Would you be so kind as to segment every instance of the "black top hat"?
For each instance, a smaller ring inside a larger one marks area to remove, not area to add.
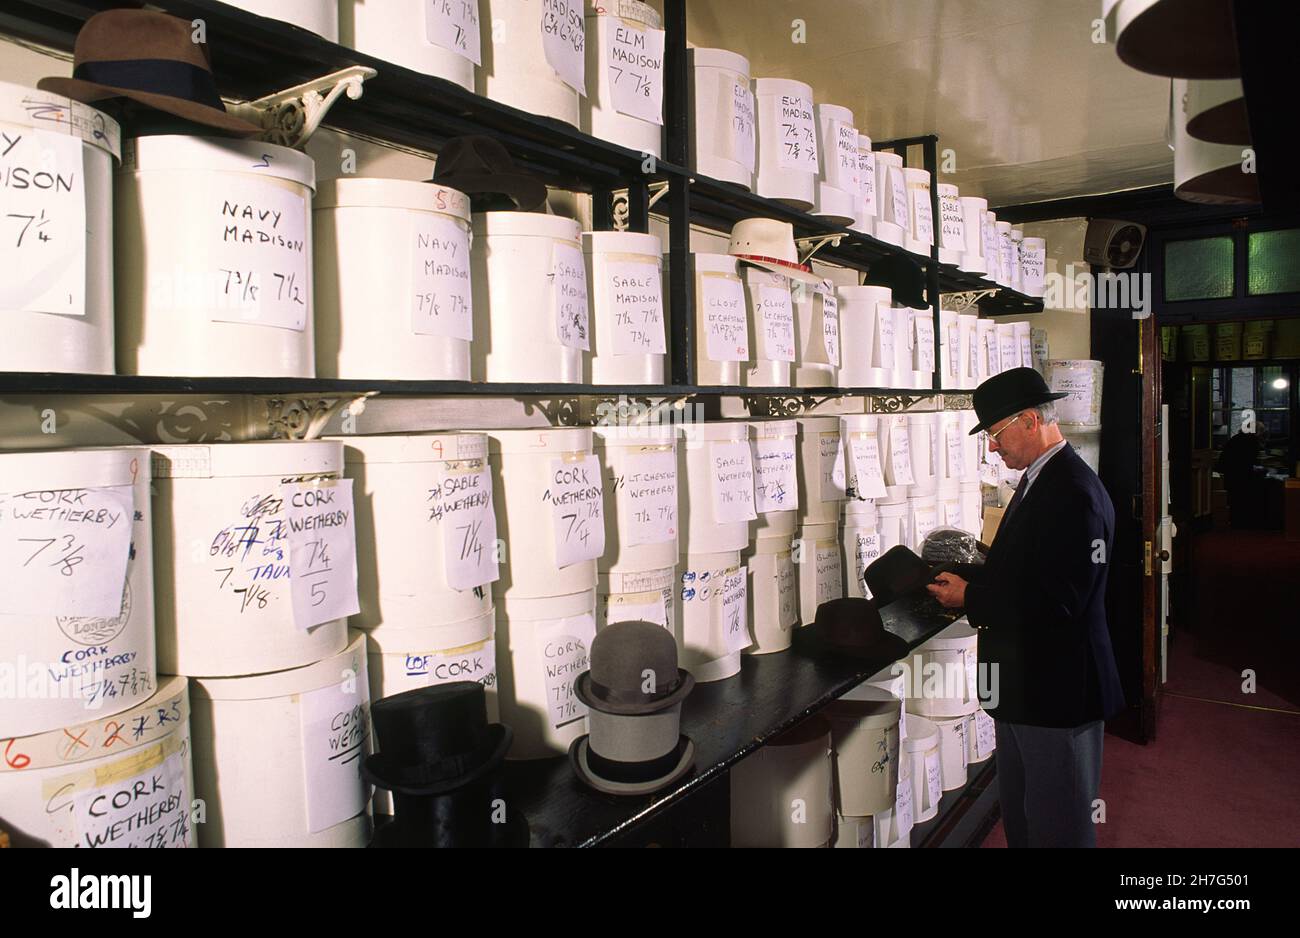
[[[907,652],[908,646],[904,639],[885,629],[877,605],[873,600],[857,597],[847,597],[829,601],[818,606],[813,625],[796,631],[796,635],[801,643],[806,643],[814,650],[824,650],[851,657],[896,660]]]
[[[462,681],[411,690],[375,701],[370,708],[379,750],[365,760],[362,769],[363,778],[381,788],[408,795],[433,795],[448,792],[482,779],[502,762],[513,738],[509,726],[487,723],[485,688],[476,682]]]
[[[890,287],[893,305],[920,309],[927,308],[930,304],[925,300],[926,278],[920,266],[909,258],[900,254],[892,254],[872,263],[863,284]]]
[[[505,147],[497,139],[479,134],[449,139],[439,154],[434,169],[432,181],[470,195],[473,211],[489,210],[495,207],[484,196],[507,195],[519,211],[530,212],[541,208],[547,197],[546,186],[540,178],[517,169]]]
[[[939,574],[950,569],[948,564],[931,565],[904,545],[897,545],[887,550],[864,570],[864,581],[878,606],[882,608],[902,598],[919,592]]]
[[[1030,367],[1018,367],[1001,372],[981,383],[973,392],[973,405],[979,419],[977,425],[970,431],[970,435],[987,430],[998,421],[1027,409],[1068,396],[1066,392],[1051,392],[1040,373]]]
[[[213,79],[207,43],[194,42],[191,21],[158,12],[136,9],[111,9],[91,16],[80,29],[75,42],[73,78],[49,77],[39,80],[38,88],[88,103],[115,98],[126,98],[201,125],[244,135],[260,134],[262,128],[227,113]]]
[[[590,669],[579,676],[574,685],[574,693],[587,706],[606,713],[633,715],[654,713],[678,704],[693,689],[694,677],[678,667],[677,646],[672,634],[662,627],[648,622],[636,621],[610,624],[596,635],[590,650]],[[647,692],[647,671],[653,679]]]

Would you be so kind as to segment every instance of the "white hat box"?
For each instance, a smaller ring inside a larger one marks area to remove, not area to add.
[[[958,318],[961,345],[960,358],[961,378],[960,389],[972,390],[979,385],[979,349],[977,337],[979,317],[977,313],[959,313]]]
[[[913,672],[907,707],[909,713],[931,718],[947,718],[968,715],[979,707],[977,664],[977,632],[962,617],[913,651],[910,660]]]
[[[337,0],[336,38],[332,39],[360,52],[417,72],[448,80],[469,91],[474,91],[475,64],[482,60],[484,46],[492,45],[492,19],[480,22],[478,2],[449,4],[431,3],[421,0],[387,0],[379,4],[371,0]],[[256,0],[262,6],[279,6],[278,0]],[[334,0],[295,0],[300,5],[304,2],[322,2],[334,6]]]
[[[838,383],[839,368],[843,353],[837,290],[829,280],[817,285],[794,283],[791,287],[796,323],[796,344],[793,383],[795,387],[835,387]]]
[[[582,242],[593,315],[591,323],[592,353],[588,358],[591,384],[664,384],[667,318],[663,294],[660,239],[655,235],[632,232],[583,232]]]
[[[933,494],[938,480],[938,462],[940,455],[938,421],[939,413],[932,412],[910,413],[906,414],[912,464],[913,488],[910,495]]]
[[[960,482],[940,482],[937,498],[937,511],[938,527],[965,530],[963,526],[963,513]]]
[[[337,43],[339,39],[339,3],[350,5],[351,0],[231,0],[231,5],[262,16],[280,20],[311,32],[331,42]],[[389,26],[395,33],[404,29],[390,21]],[[357,3],[358,9],[366,5]],[[385,57],[376,52],[371,52],[380,57]]]
[[[1034,368],[1032,341],[1032,330],[1031,323],[1026,320],[1013,322],[1016,346],[1018,351],[1018,361],[1019,367]]]
[[[916,495],[909,497],[907,522],[908,526],[908,544],[915,551],[919,553],[926,537],[932,531],[941,525],[942,521],[939,511],[937,492],[921,495]]]
[[[902,248],[909,229],[909,213],[907,187],[902,156],[892,152],[880,151],[875,153],[876,173],[876,193],[878,213],[874,225],[874,235],[879,240]]]
[[[857,221],[860,193],[860,181],[858,175],[858,134],[852,110],[838,105],[819,103],[813,107],[817,124],[819,169],[813,213],[837,224],[852,225]]]
[[[840,418],[832,416],[808,416],[795,419],[798,425],[798,480],[799,486],[798,525],[838,524],[842,503],[846,496],[845,453],[842,439]]]
[[[516,599],[564,596],[595,589],[598,558],[603,554],[606,534],[603,499],[603,474],[593,450],[591,428],[538,428],[529,430],[486,430],[493,479],[498,535],[506,543],[506,560],[492,589],[495,596]]]
[[[846,475],[845,513],[863,506],[864,500],[884,497],[888,490],[884,483],[879,441],[880,414],[849,414],[840,417]]]
[[[354,629],[343,652],[302,667],[272,673],[230,678],[192,678],[190,684],[194,774],[197,795],[206,805],[206,822],[197,826],[201,847],[365,847],[371,834],[369,787],[361,778],[360,767],[370,749],[366,635]]]
[[[799,608],[796,569],[792,555],[793,535],[777,537],[759,537],[743,555],[751,581],[748,588],[748,616],[753,643],[745,650],[745,654],[765,654],[783,651],[790,647],[794,628],[799,620]]]
[[[693,253],[691,257],[694,269],[695,373],[697,384],[703,386],[740,386],[742,372],[751,355],[748,304],[736,257],[728,253]],[[663,267],[665,281],[664,294],[668,293],[669,258],[665,254]]]
[[[854,230],[867,235],[873,235],[875,221],[877,214],[876,165],[871,138],[860,134],[858,138],[858,173],[859,187],[856,219],[850,227]]]
[[[674,604],[673,596],[676,579],[675,564],[667,567],[636,572],[602,573],[598,575],[596,618],[597,632],[610,624],[628,621],[645,621],[662,626],[675,634]]]
[[[1022,292],[1031,297],[1043,297],[1045,293],[1046,243],[1045,238],[1033,237],[1024,237],[1021,242]]]
[[[471,264],[474,304],[472,379],[495,382],[536,382],[579,383],[583,380],[585,352],[590,351],[589,292],[578,222],[568,218],[533,212],[496,211],[472,215]]]
[[[15,847],[152,848],[182,848],[195,846],[194,783],[191,761],[189,708],[186,678],[164,677],[155,694],[125,712],[39,734],[5,740],[4,759],[0,761],[0,825],[10,836]],[[138,823],[142,815],[148,826]]]
[[[596,633],[595,615],[596,591],[592,589],[572,594],[538,598],[498,600],[497,607],[496,638],[498,662],[498,705],[501,721],[512,727],[515,737],[506,758],[518,760],[541,759],[565,753],[570,743],[587,731],[587,708],[574,694],[573,683],[589,666],[589,650]]]
[[[844,596],[843,570],[839,527],[837,523],[807,524],[802,526],[793,547],[798,552],[798,592],[800,603],[800,622],[804,626],[814,624],[817,606]]]
[[[878,509],[872,501],[846,501],[841,540],[843,549],[843,566],[845,574],[845,594],[850,597],[864,597],[864,570],[882,554],[882,547]]]
[[[877,429],[881,462],[886,485],[892,487],[913,485],[917,478],[913,468],[919,459],[928,460],[928,444],[920,454],[913,451],[909,414],[880,414]]]
[[[750,424],[743,422],[712,421],[703,423],[677,425],[680,438],[677,449],[680,508],[684,517],[679,528],[679,554],[708,554],[745,549],[749,543],[750,522],[757,519],[754,501],[754,476]]]
[[[549,117],[577,127],[579,123],[579,94],[585,95],[591,79],[586,73],[586,36],[583,0],[550,0],[545,8],[528,0],[479,0],[479,20],[488,41],[481,42],[482,63],[475,73],[475,89],[478,94],[536,116]],[[498,43],[493,38],[499,33],[504,40]]]
[[[1012,233],[1012,223],[998,220],[995,224],[999,254],[997,281],[1000,285],[1009,288],[1013,287],[1018,265]]]
[[[1104,363],[1096,360],[1052,360],[1047,363],[1047,382],[1052,392],[1066,392],[1069,396],[1055,401],[1058,417],[1061,423],[1094,427],[1101,427],[1101,417],[1104,371]]]
[[[955,310],[941,310],[938,341],[938,369],[941,387],[946,390],[954,390],[963,388],[963,367],[959,315]]]
[[[352,435],[330,438],[342,445],[346,476],[354,481],[357,538],[367,548],[358,554],[359,611],[351,625],[368,630],[388,625],[400,629],[449,626],[490,613],[492,605],[489,587],[499,573],[495,560],[496,518],[486,436],[480,433],[434,433],[373,436]]]
[[[752,643],[747,618],[748,573],[739,550],[682,555],[678,567],[678,583],[675,597],[674,618],[680,665],[691,673],[699,683],[728,679],[740,671],[741,651]]]
[[[1000,372],[1020,367],[1021,363],[1021,352],[1014,322],[997,322],[996,327],[996,334],[998,346]]]
[[[754,474],[754,497],[756,517],[752,531],[751,546],[753,539],[792,538],[796,531],[799,505],[798,462],[798,424],[796,420],[764,419],[749,422]]]
[[[938,338],[935,334],[935,329],[933,312],[930,308],[910,308],[910,331],[909,338],[911,346],[910,360],[911,376],[911,388],[929,390],[933,388],[935,372],[938,366]]]
[[[991,282],[1001,283],[1002,277],[1002,256],[995,212],[987,211],[983,217],[983,222],[982,238],[986,270],[982,274],[982,279]]]
[[[747,189],[751,188],[755,163],[756,119],[755,103],[749,74],[750,64],[744,56],[724,49],[696,47],[688,50],[694,119],[690,153],[692,169],[705,176],[733,183]]]
[[[1001,372],[999,345],[997,334],[997,323],[989,319],[977,319],[976,330],[977,360],[979,367],[976,385]]]
[[[8,531],[0,572],[11,586],[0,599],[0,673],[10,673],[10,691],[0,694],[0,730],[8,737],[30,736],[126,710],[149,698],[156,688],[150,451],[144,447],[111,448],[0,454],[0,526]]]
[[[348,177],[321,181],[313,208],[316,300],[316,367],[319,377],[408,380],[469,380],[473,314],[470,268],[470,202],[466,194],[427,182]]]
[[[300,667],[341,652],[347,644],[346,618],[351,612],[311,625],[297,620],[312,604],[295,614],[294,590],[310,588],[307,576],[294,574],[291,559],[293,499],[285,486],[305,484],[333,490],[329,497],[350,500],[350,487],[341,484],[344,466],[341,442],[319,441],[275,441],[155,446],[153,450],[154,502],[155,604],[160,671],[207,677],[254,674]],[[324,588],[330,610],[348,605],[345,557],[333,556],[340,580],[329,580]],[[339,508],[331,516],[343,515],[333,533],[349,540],[355,555],[355,512]]]
[[[750,336],[749,340],[750,360],[746,366],[743,378],[746,387],[789,387],[796,357],[796,329],[790,279],[778,273],[743,264],[740,271],[745,288],[749,312]]]
[[[813,716],[769,742],[731,768],[731,847],[792,847],[815,848],[830,846],[834,836],[833,776],[830,726],[822,717]]]
[[[945,183],[937,186],[940,216],[938,220],[939,258],[941,263],[960,267],[963,261],[966,244],[965,216],[957,186]]]
[[[891,302],[891,291],[888,287],[844,285],[838,288],[841,347],[840,385],[846,387],[891,388],[897,385],[895,344],[898,340]]]
[[[855,817],[847,817],[836,814],[836,835],[833,847],[838,848],[861,848],[866,849],[875,847],[875,824],[873,816]]]
[[[754,78],[751,83],[756,101],[757,121],[756,171],[754,177],[754,189],[759,196],[774,199],[806,211],[814,205],[819,164],[813,92],[809,85],[800,81],[778,78]]]
[[[931,199],[932,175],[927,169],[916,167],[904,167],[903,173],[907,190],[908,208],[908,226],[904,246],[908,251],[928,257],[935,240],[935,221]]]
[[[586,43],[585,54],[588,94],[580,101],[581,129],[597,138],[657,157],[661,154],[665,79],[664,36],[659,13],[651,6],[638,0],[602,0],[599,4],[587,2],[585,14]]]
[[[967,764],[971,765],[984,762],[992,755],[996,748],[996,733],[994,720],[981,707],[967,718]]]
[[[114,368],[113,228],[113,167],[121,157],[119,125],[104,113],[62,96],[0,81],[0,130],[5,136],[5,173],[30,180],[21,190],[15,182],[5,187],[5,213],[39,215],[44,212],[43,231],[50,238],[6,236],[0,246],[0,268],[6,272],[0,287],[0,313],[5,323],[5,341],[0,344],[0,371],[60,372],[113,374]]]
[[[910,711],[905,715],[906,737],[902,743],[904,753],[902,757],[909,762],[911,781],[913,814],[915,822],[920,823],[935,818],[942,793],[942,764],[940,752],[940,733],[936,724]]]
[[[940,755],[942,783],[942,791],[951,791],[964,787],[967,781],[968,751],[967,731],[970,715],[946,718],[936,718],[933,722],[938,727],[940,735]]]
[[[1023,229],[1012,227],[1011,234],[1012,249],[1011,256],[1011,288],[1019,292],[1023,292],[1023,250],[1022,246],[1023,238]]]
[[[891,694],[876,687],[867,687],[851,700],[841,699],[830,703],[823,712],[831,728],[834,751],[837,801],[836,808],[842,814],[852,816],[873,815],[893,807],[896,795],[901,702]]]
[[[905,503],[901,504],[877,504],[880,538],[880,549],[882,553],[896,546],[912,546],[911,537],[911,526],[909,518],[909,505]]]
[[[599,573],[635,573],[672,567],[677,561],[681,489],[678,476],[677,437],[675,427],[668,425],[597,425],[592,428],[592,442],[603,472],[602,489],[606,522],[605,550],[597,560]]]
[[[982,495],[980,489],[980,482],[964,482],[960,484],[961,523],[960,528],[978,538],[982,537]]]
[[[962,211],[965,244],[962,250],[962,256],[959,265],[960,269],[969,273],[986,273],[987,266],[984,250],[983,235],[984,217],[987,212],[987,200],[979,197],[964,196],[959,199]]]
[[[303,152],[261,141],[172,135],[128,139],[115,183],[114,226],[118,371],[124,374],[204,376],[315,377],[311,200],[315,185],[315,163]]]

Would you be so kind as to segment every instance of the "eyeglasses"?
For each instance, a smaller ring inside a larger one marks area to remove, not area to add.
[[[1023,414],[1019,414],[1011,420],[999,430],[995,432],[990,431],[988,434],[990,440],[997,441],[999,436],[1011,426],[1017,422]]]

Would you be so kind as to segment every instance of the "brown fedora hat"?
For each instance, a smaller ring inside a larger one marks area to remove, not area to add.
[[[120,97],[128,98],[156,109],[215,129],[246,135],[262,133],[262,128],[227,113],[213,78],[207,44],[193,42],[191,22],[162,13],[136,9],[114,9],[98,13],[85,22],[75,41],[73,78],[49,77],[39,80],[38,88],[87,103]]]

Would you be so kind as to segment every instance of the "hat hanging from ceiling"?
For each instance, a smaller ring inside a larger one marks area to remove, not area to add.
[[[111,9],[91,16],[82,27],[75,40],[73,77],[43,77],[37,87],[88,104],[115,98],[127,98],[161,111],[207,127],[238,134],[253,135],[263,132],[260,127],[227,113],[213,78],[207,42],[194,42],[190,21],[154,11],[135,9]]]
[[[821,284],[824,278],[815,275],[808,264],[800,264],[791,223],[765,218],[742,219],[733,226],[727,252],[751,265],[783,275],[795,281],[811,284]]]
[[[864,280],[864,285],[871,285],[889,287],[891,291],[892,301],[895,306],[922,309],[930,307],[925,297],[926,277],[921,267],[910,258],[900,254],[890,254],[872,263]]]
[[[680,706],[695,684],[692,675],[678,667],[677,646],[673,634],[657,624],[636,621],[609,624],[596,635],[590,649],[590,668],[575,681],[574,692],[588,708],[589,733],[576,739],[569,748],[570,762],[580,782],[608,794],[641,795],[657,791],[686,775],[694,762],[694,743],[680,732]]]
[[[376,831],[374,846],[513,846],[527,843],[527,822],[519,812],[508,810],[503,824],[490,807],[496,770],[501,766],[513,737],[509,726],[488,723],[485,689],[476,682],[463,681],[419,688],[374,701],[370,709],[378,750],[362,764],[363,779],[393,793],[394,821]]]
[[[813,625],[795,631],[802,647],[815,652],[828,652],[849,657],[875,659],[886,663],[902,657],[908,650],[907,642],[884,627],[877,602],[859,597],[846,597],[819,604]]]
[[[449,139],[438,155],[431,182],[458,190],[470,196],[474,211],[482,211],[489,207],[485,196],[507,196],[520,212],[531,212],[541,209],[547,198],[547,187],[539,177],[518,169],[504,146],[496,138],[480,135],[470,135]]]
[[[1068,396],[1068,392],[1051,392],[1039,371],[1028,367],[1017,367],[1002,372],[986,380],[975,389],[972,398],[978,421],[969,436],[987,430],[1001,420],[1025,410]]]

